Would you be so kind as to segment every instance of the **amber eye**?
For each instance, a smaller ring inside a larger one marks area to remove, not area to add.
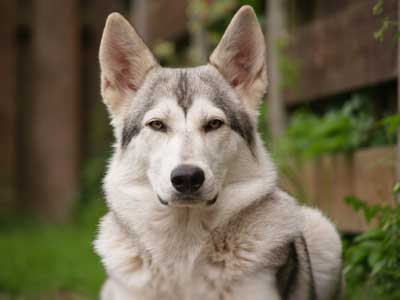
[[[166,127],[164,123],[158,120],[154,120],[154,121],[149,122],[147,125],[151,127],[153,130],[160,131],[166,131]]]
[[[224,123],[222,120],[218,119],[213,119],[211,120],[207,123],[205,127],[205,131],[210,131],[215,130],[221,127]]]

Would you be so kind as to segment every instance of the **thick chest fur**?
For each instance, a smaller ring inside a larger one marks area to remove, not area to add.
[[[151,245],[147,243],[119,221],[116,214],[110,213],[103,218],[96,248],[102,259],[110,278],[105,288],[104,293],[120,293],[104,299],[199,299],[243,299],[250,294],[254,300],[261,299],[279,299],[275,281],[276,270],[287,260],[289,245],[298,234],[298,217],[295,211],[295,205],[290,201],[280,201],[273,199],[263,199],[244,209],[224,223],[210,229],[205,226],[196,231],[196,235],[178,236],[165,234],[158,237],[158,243],[155,239],[158,233],[148,232],[147,240],[154,234]]]

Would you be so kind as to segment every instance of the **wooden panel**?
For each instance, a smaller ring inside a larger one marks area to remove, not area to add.
[[[282,178],[282,185],[295,195],[309,203],[318,207],[324,211],[338,226],[342,230],[348,232],[359,232],[366,229],[367,225],[364,221],[362,214],[354,212],[351,207],[344,202],[345,197],[351,195],[355,195],[361,199],[366,201],[370,204],[383,203],[389,203],[394,204],[394,199],[392,195],[392,188],[395,182],[395,147],[379,147],[360,150],[349,156],[341,154],[323,157],[303,164],[294,164],[291,169],[291,176],[297,178],[296,185],[286,177]]]
[[[77,198],[79,174],[78,170],[80,155],[79,151],[80,115],[79,107],[80,103],[79,83],[80,79],[79,59],[80,43],[79,8],[78,1],[66,1],[38,0],[33,2],[33,64],[34,68],[33,91],[31,118],[31,139],[30,148],[26,152],[30,157],[29,179],[30,185],[30,207],[35,214],[45,220],[60,221],[66,220],[70,215],[74,202]]]
[[[385,35],[385,39],[382,43],[374,39],[373,34],[380,28],[382,16],[378,17],[372,15],[372,8],[376,1],[372,0],[358,1],[344,10],[332,15],[318,19],[311,23],[295,30],[291,34],[292,42],[287,59],[293,59],[299,62],[300,79],[297,88],[293,86],[285,91],[285,101],[290,105],[360,88],[396,78],[397,64],[397,39],[393,28]],[[385,5],[384,16],[397,20],[397,0],[386,0]]]
[[[86,161],[103,155],[111,143],[112,132],[109,123],[108,115],[100,94],[100,70],[99,66],[98,55],[101,37],[107,16],[112,12],[117,11],[126,16],[123,10],[123,5],[121,0],[116,0],[112,1],[106,0],[92,0],[87,2],[84,11],[85,36],[82,56],[82,98],[85,108],[83,114],[83,128],[82,132],[83,150],[83,160]]]
[[[132,22],[139,33],[148,45],[152,46],[159,40],[177,38],[187,31],[187,19],[186,15],[187,5],[187,0],[177,0],[173,1],[165,0],[152,1],[144,0],[135,0],[132,11]]]
[[[0,105],[0,206],[1,210],[9,209],[15,206],[16,196],[16,161],[17,121],[16,116],[17,110],[16,87],[16,57],[17,53],[16,36],[17,21],[16,14],[16,4],[14,0],[3,0],[0,5],[0,67],[1,65],[0,79],[1,98]]]

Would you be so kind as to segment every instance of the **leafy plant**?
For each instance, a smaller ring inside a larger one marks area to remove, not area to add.
[[[294,155],[304,157],[314,157],[326,154],[340,152],[349,152],[361,147],[367,145],[371,137],[371,130],[373,129],[374,123],[370,105],[370,101],[361,95],[354,95],[342,108],[329,111],[324,116],[319,116],[309,111],[303,109],[296,112],[292,116],[290,124],[285,134],[278,143],[277,152],[280,156],[286,157]]]
[[[345,274],[347,282],[347,292],[350,299],[400,299],[400,288],[399,290],[400,279],[400,206],[380,205],[370,205],[354,196],[346,197],[345,201],[352,206],[354,210],[363,212],[366,222],[377,221],[377,226],[356,237],[346,248],[344,256],[345,258]],[[400,190],[400,185],[396,184],[393,194],[397,195]]]
[[[380,27],[377,31],[375,31],[373,35],[375,39],[376,39],[381,42],[384,40],[384,36],[385,34],[389,29],[398,27],[398,21],[390,19],[388,16],[383,16],[382,19]],[[383,0],[378,0],[373,7],[372,10],[373,15],[376,16],[382,15],[384,11],[384,7],[385,1]],[[397,30],[397,35],[400,36],[400,34]]]
[[[342,107],[330,110],[326,113],[322,115],[318,115],[306,109],[299,109],[292,114],[290,123],[285,133],[278,142],[275,150],[275,156],[278,162],[284,162],[287,158],[291,158],[295,157],[299,159],[308,158],[313,158],[327,154],[342,153],[349,153],[357,149],[370,146],[392,144],[395,142],[395,134],[397,129],[400,125],[400,115],[397,114],[386,117],[379,121],[374,121],[372,102],[368,96],[363,94],[354,94]]]

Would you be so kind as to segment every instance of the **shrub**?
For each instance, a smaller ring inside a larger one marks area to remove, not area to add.
[[[374,205],[370,206],[356,197],[352,196],[345,199],[355,210],[363,212],[365,218],[367,222],[375,221],[377,226],[356,237],[353,241],[347,243],[344,254],[345,264],[345,277],[346,275],[348,299],[400,299],[400,206],[380,205]],[[397,185],[395,192],[398,193],[400,185]]]

